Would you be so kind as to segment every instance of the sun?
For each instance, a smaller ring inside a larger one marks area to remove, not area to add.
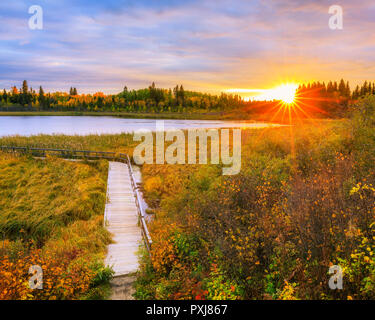
[[[285,104],[292,104],[295,102],[297,89],[298,89],[299,85],[295,83],[285,83],[271,89],[263,90],[261,94],[253,98],[254,100],[263,101],[270,101],[277,100],[281,101]]]
[[[295,101],[296,96],[296,92],[298,88],[298,84],[284,84],[272,90],[273,91],[274,99],[277,100],[281,100],[283,103],[288,104],[293,104]]]
[[[292,104],[295,102],[296,94],[299,85],[294,83],[285,83],[287,84],[282,84],[274,88],[270,89],[269,89],[261,95],[257,97],[257,100],[265,100],[269,101],[276,100],[282,101],[285,104]]]
[[[234,93],[232,92],[239,93],[257,93],[257,95],[250,96],[244,97],[244,101],[275,101],[273,100],[281,101],[285,105],[290,105],[296,103],[296,95],[299,84],[295,83],[284,83],[276,87],[268,89],[228,89],[227,92]]]

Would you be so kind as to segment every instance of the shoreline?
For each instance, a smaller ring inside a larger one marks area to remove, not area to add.
[[[245,120],[251,122],[255,122],[255,119],[249,119],[234,117],[228,114],[220,113],[194,113],[190,114],[186,113],[160,113],[156,114],[152,113],[140,113],[118,112],[92,112],[82,111],[83,112],[62,111],[0,111],[0,116],[92,116],[101,117],[106,116],[123,118],[127,118],[134,119],[132,118],[147,119],[165,119],[198,120]]]
[[[229,112],[227,113],[222,112],[212,113],[157,113],[159,114],[151,113],[140,113],[118,112],[82,112],[60,111],[0,111],[0,117],[11,116],[9,117],[42,116],[52,116],[61,117],[66,116],[83,117],[87,116],[94,117],[109,117],[131,119],[139,119],[182,120],[201,120],[230,121],[238,121],[250,123],[257,123],[259,122],[271,124],[287,124],[276,120],[270,120],[263,117],[257,117],[257,115],[246,115],[242,113]],[[301,122],[322,121],[333,121],[342,120],[345,118],[312,118],[310,119],[300,119]]]

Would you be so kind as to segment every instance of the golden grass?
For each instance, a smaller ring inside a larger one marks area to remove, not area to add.
[[[10,239],[15,240],[20,238],[25,239],[32,239],[42,243],[58,230],[76,221],[83,220],[88,220],[104,212],[106,183],[105,179],[107,167],[106,162],[90,163],[69,162],[57,159],[36,160],[24,157],[17,157],[5,154],[0,154],[0,232]]]

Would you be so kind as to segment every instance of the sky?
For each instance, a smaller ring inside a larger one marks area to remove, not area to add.
[[[0,2],[0,88],[20,87],[23,79],[27,79],[31,87],[38,88],[41,84],[46,91],[68,91],[71,86],[76,87],[80,93],[93,93],[99,91],[106,93],[118,93],[125,85],[130,89],[145,88],[154,80],[158,87],[170,88],[182,83],[186,89],[215,93],[235,88],[250,89],[267,89],[285,82],[298,82],[338,80],[342,78],[350,81],[352,85],[375,79],[375,0],[337,0],[333,1],[321,0],[209,0],[148,0],[108,0],[104,1],[86,0],[14,0]],[[328,11],[332,4],[343,6],[343,30],[331,30],[328,23],[331,16]],[[43,10],[43,30],[30,30],[28,23],[31,16],[28,12],[31,5],[39,5]]]

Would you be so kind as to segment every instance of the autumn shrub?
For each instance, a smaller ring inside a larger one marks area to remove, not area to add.
[[[234,300],[241,299],[243,295],[243,291],[241,287],[237,286],[239,285],[233,281],[226,278],[224,273],[220,269],[220,268],[216,263],[212,263],[209,275],[204,279],[204,285],[205,291],[201,295],[194,297],[199,300],[203,298],[210,300]]]
[[[91,281],[94,277],[94,272],[86,265],[75,264],[70,265],[71,260],[66,257],[59,259],[50,254],[44,256],[40,249],[32,249],[27,256],[20,256],[15,259],[10,259],[7,255],[3,255],[0,260],[1,267],[0,270],[0,299],[5,300],[48,299],[52,300],[61,299],[76,299],[89,289]],[[32,265],[37,265],[41,267],[43,271],[43,289],[31,289],[29,283],[31,276],[29,269]]]
[[[373,299],[375,294],[375,259],[374,255],[375,245],[374,231],[371,238],[365,237],[359,229],[356,238],[356,245],[349,257],[337,259],[337,263],[343,268],[343,273],[345,276],[345,284],[343,287],[343,296],[353,299]]]
[[[247,130],[243,132],[242,165],[240,175],[223,177],[219,166],[184,166],[178,169],[164,166],[143,166],[142,171],[145,179],[158,177],[158,181],[173,181],[168,185],[162,184],[154,202],[156,217],[151,225],[154,243],[151,260],[143,265],[142,270],[147,270],[147,277],[140,273],[138,291],[147,288],[148,298],[205,299],[373,299],[374,268],[373,245],[374,238],[373,231],[375,210],[373,160],[375,141],[373,137],[374,125],[372,121],[374,101],[370,98],[355,108],[351,120],[326,122],[314,121],[295,126],[260,130]],[[344,290],[329,289],[329,267],[336,264],[342,266],[344,273]],[[154,190],[145,190],[146,195]]]
[[[349,129],[352,133],[353,138],[352,141],[352,146],[353,152],[355,152],[357,156],[357,164],[355,168],[355,172],[357,176],[361,176],[365,175],[369,177],[374,176],[375,146],[375,134],[374,130],[375,124],[375,96],[368,96],[352,107],[351,114],[351,125]]]

